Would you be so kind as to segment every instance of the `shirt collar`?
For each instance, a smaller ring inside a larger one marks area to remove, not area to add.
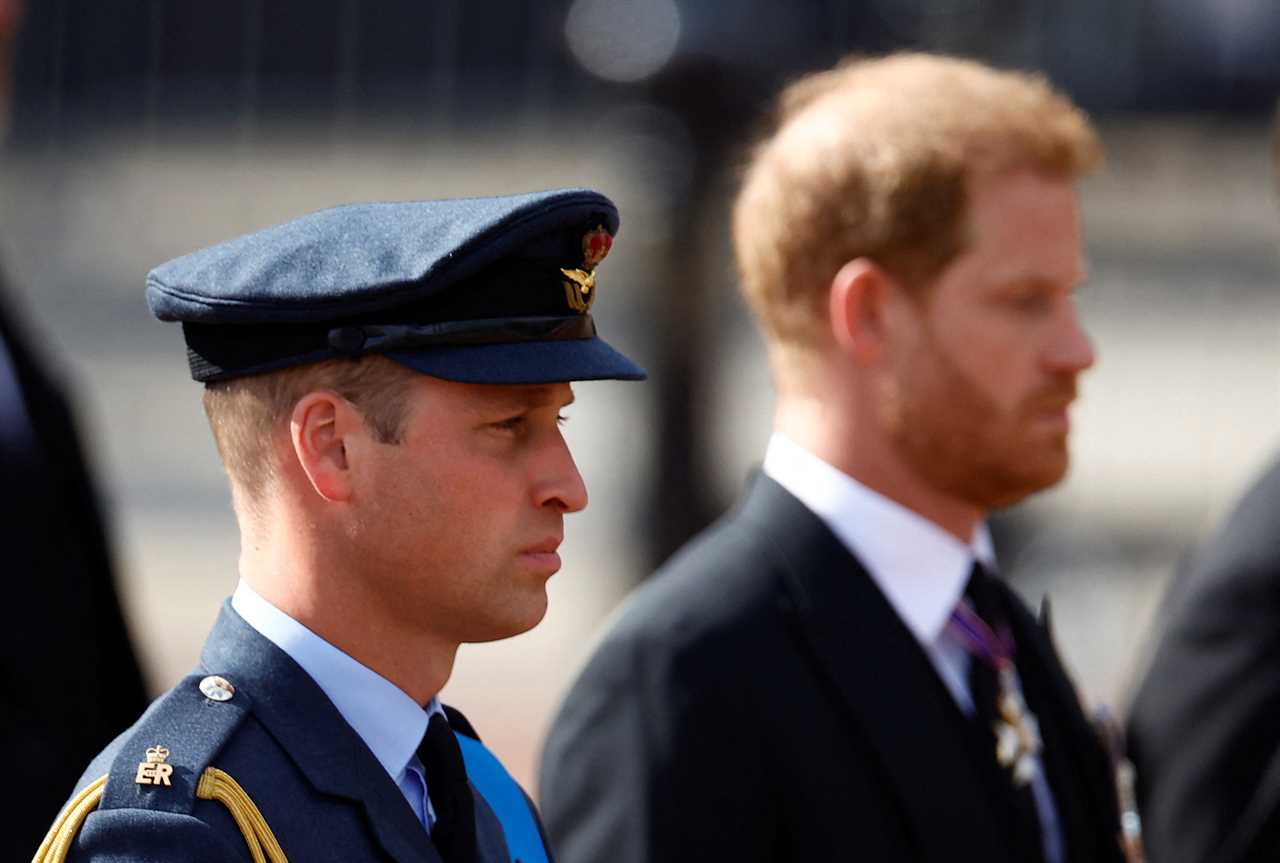
[[[862,564],[917,640],[928,647],[941,635],[964,589],[975,558],[995,572],[994,549],[986,523],[980,524],[971,543],[967,545],[928,519],[867,487],[816,456],[781,433],[774,432],[769,442],[762,470],[818,516]]]
[[[416,751],[432,715],[443,712],[437,698],[432,698],[425,709],[394,684],[323,639],[269,602],[241,580],[232,596],[231,605],[247,623],[291,657],[313,679],[367,746],[392,779],[399,782]]]

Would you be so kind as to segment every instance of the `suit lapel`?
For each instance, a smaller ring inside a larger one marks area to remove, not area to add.
[[[318,792],[347,799],[362,807],[382,849],[401,863],[443,863],[398,788],[364,743],[311,678],[290,657],[246,623],[227,602],[202,653],[202,665],[211,672],[224,674],[252,694],[255,716],[277,740]]]
[[[757,481],[737,517],[750,532],[764,537],[784,582],[783,606],[818,669],[847,711],[851,733],[869,737],[894,794],[901,800],[924,859],[948,859],[959,856],[969,859],[1000,860],[1007,856],[992,809],[985,795],[974,790],[985,787],[970,758],[965,720],[924,651],[857,560],[814,514],[772,480],[762,476]]]

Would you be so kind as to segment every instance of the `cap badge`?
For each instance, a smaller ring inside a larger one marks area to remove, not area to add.
[[[582,268],[560,269],[567,279],[563,284],[568,305],[574,310],[580,313],[586,313],[594,301],[596,292],[594,268],[607,256],[612,244],[612,235],[602,226],[598,226],[584,235],[582,242],[583,256],[583,264]]]
[[[145,750],[146,760],[138,765],[135,782],[141,785],[158,785],[171,786],[170,778],[174,767],[166,762],[171,750],[163,746],[153,746]]]

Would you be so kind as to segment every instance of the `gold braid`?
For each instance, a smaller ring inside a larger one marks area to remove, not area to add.
[[[220,802],[227,807],[240,830],[255,863],[287,863],[287,858],[259,810],[245,791],[229,774],[210,766],[203,773],[197,786],[196,796],[201,799]],[[32,863],[64,863],[71,846],[89,814],[99,806],[108,777],[104,776],[89,785],[73,798],[54,823],[34,856]]]

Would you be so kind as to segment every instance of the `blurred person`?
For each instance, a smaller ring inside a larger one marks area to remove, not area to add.
[[[16,791],[6,811],[6,829],[0,833],[0,860],[26,860],[38,843],[50,816],[71,791],[87,760],[132,722],[148,701],[145,686],[117,595],[111,547],[88,464],[65,389],[55,364],[46,357],[47,341],[29,329],[18,313],[15,299],[0,278],[0,474],[11,497],[0,520],[0,539],[8,581],[7,598],[13,610],[0,632],[0,755],[9,764]],[[0,127],[8,116],[11,58],[20,20],[20,4],[14,0],[0,0]]]
[[[1246,493],[1214,535],[1188,561],[1170,587],[1161,612],[1162,631],[1130,710],[1128,748],[1138,776],[1138,800],[1148,852],[1155,863],[1214,861],[1218,863],[1271,860],[1280,855],[1280,613],[1280,463],[1274,460]],[[1280,110],[1272,131],[1273,172],[1280,179]]]
[[[14,611],[0,631],[0,746],[20,792],[6,814],[7,828],[0,837],[0,858],[12,860],[26,859],[39,842],[49,818],[72,789],[87,760],[130,724],[147,703],[146,687],[117,596],[111,548],[88,467],[61,382],[40,357],[10,305],[4,285],[0,283],[0,473],[11,496],[0,524],[0,542],[9,579],[7,599]]]
[[[1058,482],[1068,469],[1068,409],[1095,354],[1074,309],[1074,288],[1085,277],[1075,183],[1101,159],[1101,145],[1083,114],[1042,80],[954,58],[904,54],[851,62],[801,79],[782,93],[775,128],[752,155],[733,210],[733,235],[744,294],[762,326],[778,396],[774,428],[759,475],[735,510],[691,543],[631,597],[571,690],[551,727],[542,762],[540,801],[561,863],[868,860],[1119,861],[1116,796],[1108,764],[1043,626],[998,579],[986,515]]]
[[[610,200],[587,189],[514,196],[337,207],[203,250],[156,268],[148,277],[148,304],[159,319],[182,321],[192,378],[206,384],[204,403],[227,474],[241,535],[240,580],[205,645],[200,665],[93,761],[35,859],[55,860],[64,847],[76,861],[265,859],[487,863],[549,860],[534,806],[460,714],[438,702],[460,644],[506,638],[536,626],[547,608],[546,582],[557,570],[565,516],[586,507],[586,490],[559,428],[576,379],[642,379],[644,372],[597,337],[589,308],[598,291],[594,269],[610,248],[619,220]]]

